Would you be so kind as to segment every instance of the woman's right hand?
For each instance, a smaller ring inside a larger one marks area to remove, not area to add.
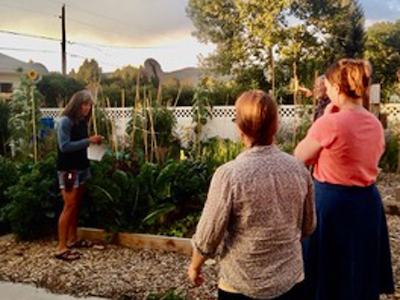
[[[103,137],[100,135],[94,135],[89,137],[89,142],[95,144],[101,144]]]
[[[188,275],[190,280],[195,286],[199,286],[200,285],[204,282],[204,278],[200,275],[201,273],[200,269],[192,267],[192,265],[190,265],[188,269]]]

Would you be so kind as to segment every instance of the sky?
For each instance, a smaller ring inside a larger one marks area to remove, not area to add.
[[[188,0],[116,0],[110,1],[98,0],[0,0],[1,17],[0,22],[0,52],[18,59],[25,61],[31,60],[42,63],[51,71],[61,71],[60,41],[61,35],[61,22],[60,17],[62,3],[66,4],[67,50],[67,70],[78,69],[85,58],[97,60],[104,71],[109,72],[127,65],[139,66],[143,64],[146,59],[151,57],[159,61],[164,71],[170,71],[183,68],[197,66],[199,55],[206,56],[215,49],[215,45],[199,43],[192,33],[195,29],[191,21],[187,16],[185,10]],[[400,0],[359,0],[364,8],[367,26],[378,21],[393,21],[400,18]],[[22,35],[38,35],[45,38],[39,39]]]

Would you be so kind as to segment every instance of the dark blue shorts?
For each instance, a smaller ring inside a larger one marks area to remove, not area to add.
[[[60,189],[65,189],[66,185],[66,178],[67,176],[71,176],[71,180],[73,180],[73,188],[77,188],[85,183],[85,181],[91,178],[90,168],[88,168],[84,170],[60,171],[58,171],[58,177],[59,185]]]

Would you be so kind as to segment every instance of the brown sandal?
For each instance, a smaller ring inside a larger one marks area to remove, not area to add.
[[[55,258],[65,261],[73,261],[79,259],[81,255],[79,252],[77,252],[70,250],[66,250],[66,251],[54,255]]]

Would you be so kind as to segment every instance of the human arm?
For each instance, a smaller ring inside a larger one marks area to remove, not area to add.
[[[188,270],[188,274],[191,281],[196,285],[200,284],[204,281],[200,276],[202,266],[207,259],[213,256],[222,240],[229,222],[232,205],[232,194],[229,176],[228,172],[221,168],[219,168],[215,173],[211,182],[207,199],[199,222],[197,226],[196,232],[192,239],[193,249],[194,247],[191,263]]]
[[[311,137],[307,135],[296,147],[294,152],[294,156],[300,161],[307,165],[309,165],[314,164],[317,159],[319,154],[322,149],[322,145]]]
[[[294,156],[300,161],[306,164],[314,164],[318,159],[320,153],[323,149],[327,149],[331,147],[332,143],[336,140],[338,131],[335,118],[335,114],[330,113],[334,106],[329,106],[328,104],[327,110],[324,115],[315,122],[311,127],[308,132],[306,137],[298,144],[294,152]]]
[[[70,119],[66,117],[60,119],[57,130],[57,135],[58,143],[60,151],[66,153],[75,151],[83,149],[88,147],[90,143],[101,143],[102,137],[97,135],[86,138],[76,141],[71,141],[71,137],[72,123]]]
[[[197,286],[202,284],[204,282],[204,278],[201,275],[201,268],[204,263],[208,258],[209,257],[205,256],[196,251],[198,250],[194,249],[192,255],[191,263],[189,266],[188,271],[188,275],[190,280],[193,284]]]
[[[316,216],[315,201],[314,186],[311,177],[307,170],[307,175],[306,173],[308,184],[308,189],[306,197],[304,201],[303,213],[302,222],[302,239],[312,234],[316,226],[317,220]]]

